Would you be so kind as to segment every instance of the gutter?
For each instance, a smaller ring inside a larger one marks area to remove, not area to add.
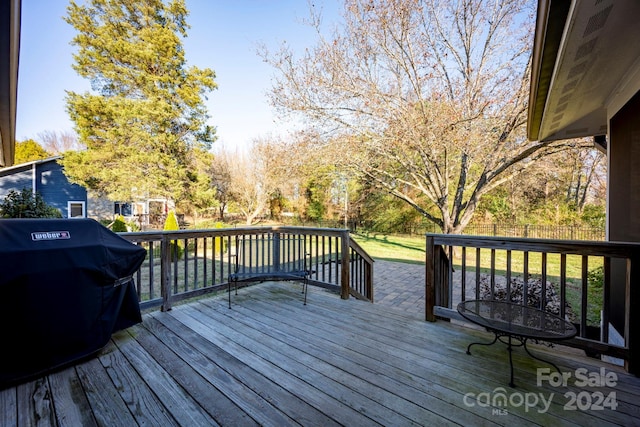
[[[530,141],[538,141],[540,128],[545,112],[546,101],[549,93],[551,80],[556,66],[557,58],[566,22],[572,2],[568,0],[539,0],[538,7],[534,40],[531,74],[529,105],[527,124],[527,136]]]

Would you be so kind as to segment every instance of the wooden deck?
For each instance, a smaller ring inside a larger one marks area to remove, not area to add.
[[[514,351],[516,389],[508,388],[509,371],[506,347],[500,344],[472,348],[473,356],[464,353],[469,342],[491,338],[486,332],[445,322],[428,323],[396,309],[354,300],[343,301],[336,295],[315,287],[309,289],[308,306],[303,306],[298,283],[266,283],[242,289],[228,310],[225,294],[174,307],[172,311],[147,313],[142,324],[114,334],[112,342],[93,359],[29,383],[0,391],[0,426],[140,426],[241,426],[262,425],[349,426],[536,425],[623,426],[640,425],[640,379],[570,349],[532,345],[532,351],[556,362],[563,373],[571,374],[566,386],[554,386],[547,381],[537,386],[536,368],[548,366],[529,358],[521,348]],[[580,387],[578,367],[594,380],[604,373],[611,386]],[[597,410],[596,403],[617,407]],[[571,392],[578,398],[572,407]]]

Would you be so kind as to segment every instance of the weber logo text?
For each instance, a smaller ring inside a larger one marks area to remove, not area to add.
[[[47,232],[35,232],[31,233],[32,242],[33,241],[56,240],[61,240],[70,239],[70,233],[67,231],[49,231]]]

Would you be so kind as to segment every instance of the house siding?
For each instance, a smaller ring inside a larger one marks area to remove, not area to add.
[[[20,191],[25,188],[32,189],[32,166],[28,166],[13,171],[9,174],[3,174],[3,170],[0,170],[0,198],[5,198],[11,190]]]
[[[85,215],[88,209],[87,194],[85,187],[70,183],[63,172],[63,167],[54,160],[56,159],[51,159],[25,164],[23,168],[19,166],[10,168],[4,170],[0,170],[0,198],[4,198],[11,191],[22,191],[25,187],[33,192],[35,183],[35,189],[42,197],[45,202],[59,210],[64,218],[68,218],[68,201],[84,202],[85,206]],[[33,172],[35,166],[35,181]]]
[[[87,216],[99,220],[114,220],[114,202],[111,201],[103,197],[101,197],[89,191],[87,196],[88,200],[87,207]]]
[[[36,169],[36,191],[40,193],[46,203],[60,210],[64,218],[68,218],[68,201],[81,201],[85,203],[86,208],[87,196],[86,189],[76,184],[70,183],[63,172],[62,166],[55,162],[48,162],[40,165]]]

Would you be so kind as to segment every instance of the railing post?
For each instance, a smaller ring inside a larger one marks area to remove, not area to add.
[[[350,238],[349,231],[345,230],[342,234],[341,243],[341,299],[348,299],[350,294]]]
[[[170,279],[172,252],[171,241],[169,235],[165,233],[162,235],[161,246],[161,276],[160,280],[162,297],[163,302],[161,307],[161,311],[167,311],[171,310],[171,294]]]
[[[426,250],[425,265],[426,269],[425,274],[425,303],[426,307],[425,314],[425,320],[432,322],[436,320],[434,311],[435,303],[435,253],[434,236],[426,235]]]

